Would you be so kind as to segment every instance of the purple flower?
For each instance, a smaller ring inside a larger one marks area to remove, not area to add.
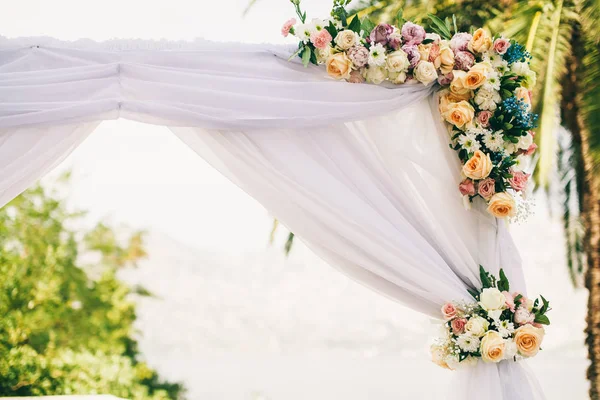
[[[388,42],[390,34],[392,34],[394,28],[388,24],[383,23],[376,26],[371,32],[369,37],[370,43],[376,43],[381,44],[385,46]]]
[[[455,68],[459,70],[469,71],[469,69],[474,65],[475,59],[473,54],[467,51],[460,51],[455,54]]]
[[[406,52],[409,62],[410,62],[410,69],[411,69],[415,68],[420,60],[420,54],[416,45],[405,45],[401,48]]]
[[[360,68],[366,66],[369,56],[369,51],[366,47],[362,46],[354,46],[349,49],[347,53],[354,66]]]
[[[468,44],[472,38],[471,34],[464,32],[456,33],[452,38],[450,42],[450,46],[455,54],[460,51],[466,51],[468,48]]]
[[[443,86],[451,85],[450,84],[454,78],[453,72],[451,72],[445,75],[439,75],[438,78],[438,83]]]
[[[405,45],[417,45],[423,42],[426,37],[426,33],[424,28],[422,26],[415,24],[411,22],[406,22],[402,27],[401,31],[404,41]]]

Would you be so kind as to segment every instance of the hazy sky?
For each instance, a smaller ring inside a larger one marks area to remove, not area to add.
[[[142,226],[163,232],[181,241],[199,248],[226,249],[237,252],[265,248],[271,220],[264,209],[207,165],[165,128],[121,120],[104,122],[72,155],[59,169],[72,167],[75,176],[69,197],[74,205],[91,211],[90,220],[106,217],[137,227]],[[201,38],[220,41],[281,42],[280,27],[295,11],[288,0],[259,0],[244,19],[242,13],[249,0],[194,1],[174,0],[165,1],[119,0],[86,1],[76,0],[20,0],[4,8],[0,16],[1,34],[8,37],[27,36],[52,36],[63,40],[127,38],[186,40]],[[326,16],[332,3],[324,0],[305,0],[303,4],[311,16]]]

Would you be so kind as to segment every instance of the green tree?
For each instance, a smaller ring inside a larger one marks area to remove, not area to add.
[[[41,186],[37,186],[25,192],[0,210],[0,335],[0,396],[26,396],[72,394],[110,394],[129,399],[181,399],[184,391],[181,385],[162,381],[154,370],[139,360],[138,344],[134,336],[135,304],[131,298],[136,292],[117,279],[117,270],[133,265],[145,255],[142,232],[129,234],[121,240],[115,231],[101,223],[88,231],[78,230],[83,214],[68,212],[61,197]]]

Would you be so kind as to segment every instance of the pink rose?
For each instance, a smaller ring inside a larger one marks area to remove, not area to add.
[[[459,51],[455,53],[455,68],[459,70],[467,71],[475,64],[475,59],[474,55],[467,51]]]
[[[410,63],[410,68],[412,69],[416,67],[420,60],[420,53],[416,45],[404,45],[402,48],[407,55],[408,59]]]
[[[525,308],[523,307],[519,307],[516,311],[514,316],[514,320],[517,324],[522,325],[528,324],[529,323],[533,323],[535,319],[535,315],[530,312]]]
[[[415,24],[411,22],[406,22],[401,29],[402,37],[404,41],[405,45],[417,45],[421,43],[425,40],[426,36],[425,30],[422,26]]]
[[[530,147],[526,150],[525,150],[523,154],[528,155],[529,155],[533,154],[536,150],[538,146],[534,143],[530,145]]]
[[[369,51],[366,47],[362,46],[354,46],[350,48],[347,54],[350,59],[354,65],[359,68],[366,66],[368,61],[369,55]]]
[[[454,76],[453,72],[451,72],[445,75],[439,75],[438,78],[438,83],[443,86],[447,86],[450,85],[450,84],[454,78]]]
[[[472,38],[471,34],[465,32],[461,32],[454,35],[450,42],[450,46],[455,54],[459,52],[466,51],[468,48],[468,44]]]
[[[282,35],[286,38],[289,34],[291,29],[296,23],[297,22],[295,18],[292,18],[287,21],[284,24],[281,30]]]
[[[505,299],[505,303],[508,308],[513,312],[515,311],[515,304],[513,295],[506,291],[503,291],[502,294],[504,295]]]
[[[350,74],[350,79],[349,77],[348,82],[353,83],[363,83],[365,80],[360,71],[356,70],[353,70]]]
[[[325,49],[330,44],[332,40],[332,36],[331,35],[327,30],[323,29],[319,30],[321,31],[313,32],[311,35],[310,39],[314,46],[319,49]]]
[[[504,38],[499,38],[494,41],[493,46],[494,49],[497,53],[502,55],[506,53],[507,50],[510,46],[511,45],[509,40]]]
[[[477,118],[478,121],[482,127],[488,127],[489,125],[489,120],[492,116],[494,114],[490,111],[480,111],[482,112],[478,113]]]
[[[451,303],[447,303],[442,306],[441,310],[445,320],[449,320],[453,319],[456,315],[457,314],[457,310],[455,306]]]
[[[480,181],[478,185],[478,194],[485,199],[488,200],[495,194],[495,180],[491,178],[487,178],[485,179]]]
[[[464,180],[459,184],[459,189],[460,193],[464,196],[467,195],[471,196],[475,195],[475,191],[474,182],[470,179],[468,178]]]
[[[455,335],[459,335],[465,332],[465,327],[468,321],[464,318],[456,318],[451,321],[451,328],[452,330]]]
[[[389,37],[392,33],[394,28],[388,24],[383,23],[376,26],[370,33],[369,38],[370,43],[376,43],[384,45],[384,46],[388,44]]]
[[[510,173],[512,174],[512,178],[508,179],[508,182],[513,189],[517,191],[521,191],[524,190],[527,185],[530,174],[527,174],[523,172],[519,171],[511,170]]]

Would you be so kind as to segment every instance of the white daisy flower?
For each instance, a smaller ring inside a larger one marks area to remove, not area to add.
[[[313,30],[318,32],[319,31],[323,30],[328,25],[328,21],[326,21],[319,19],[315,18],[311,20],[310,25],[312,26]]]
[[[523,171],[527,169],[528,169],[530,161],[528,157],[522,154],[518,156],[517,156],[515,160],[517,162],[513,166],[514,169],[518,171]]]
[[[476,103],[481,110],[487,110],[492,111],[497,108],[497,103],[500,103],[502,100],[500,95],[498,91],[494,90],[489,90],[482,87],[477,92],[474,99]]]
[[[489,60],[491,64],[499,73],[503,75],[509,68],[508,67],[508,62],[503,59],[502,55],[497,54],[493,53],[495,54],[491,54]]]
[[[518,349],[518,348],[515,342],[511,339],[508,339],[504,341],[505,345],[505,359],[512,359],[517,355]]]
[[[522,76],[524,76],[528,74],[530,70],[529,64],[526,62],[516,62],[511,65],[511,71],[516,74]]]
[[[514,328],[514,324],[508,320],[504,320],[500,321],[497,321],[493,324],[497,327],[498,331],[503,338],[509,337],[515,330]]]
[[[463,334],[458,337],[457,343],[460,348],[464,351],[469,352],[476,352],[479,350],[480,342],[480,338],[476,337],[469,334]]]
[[[487,90],[490,91],[499,91],[501,86],[500,76],[499,75],[497,71],[492,69],[486,76],[486,82],[482,87]]]
[[[480,144],[478,140],[477,139],[477,135],[473,133],[465,133],[458,138],[458,141],[465,150],[469,153],[470,153],[474,152],[480,148]]]
[[[368,61],[369,65],[382,66],[385,64],[386,58],[385,49],[382,44],[376,44],[376,45],[370,47],[370,53]]]
[[[295,36],[300,40],[305,43],[309,43],[311,34],[313,31],[313,27],[309,24],[300,24],[294,28]]]
[[[488,149],[492,151],[497,152],[504,148],[504,139],[502,133],[498,132],[492,132],[488,131],[483,137],[483,142]]]

